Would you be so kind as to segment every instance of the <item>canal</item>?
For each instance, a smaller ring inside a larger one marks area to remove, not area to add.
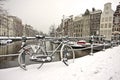
[[[21,41],[17,41],[6,45],[0,45],[0,55],[6,55],[13,54],[17,54],[21,47],[21,43],[23,43]],[[0,69],[7,68],[15,67],[19,66],[17,60],[18,56],[9,56],[5,57],[0,57]],[[90,48],[89,50],[75,51],[75,54],[76,58],[84,56],[89,54],[90,52]],[[47,50],[51,50],[55,48],[56,45],[54,44],[49,43],[51,42],[47,42]],[[60,59],[59,53],[58,53],[54,55],[54,60],[52,61],[59,61]],[[26,42],[29,44],[38,44],[34,41],[30,40]],[[28,62],[27,64],[29,64]]]

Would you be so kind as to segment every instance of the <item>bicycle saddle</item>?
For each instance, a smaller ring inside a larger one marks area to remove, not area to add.
[[[39,39],[44,39],[46,37],[42,35],[36,35],[36,38]]]

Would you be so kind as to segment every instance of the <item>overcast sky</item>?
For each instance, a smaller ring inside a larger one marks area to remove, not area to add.
[[[72,15],[76,16],[80,14],[83,14],[84,13],[86,9],[92,10],[92,7],[96,7],[94,8],[103,10],[104,4],[108,2],[111,2],[112,4],[112,9],[115,10],[116,6],[117,5],[119,4],[119,0],[6,0],[5,4],[4,5],[5,9],[8,10],[9,14],[11,15],[18,16],[21,20],[22,18],[23,24],[28,24],[33,26],[34,28],[35,29],[40,30],[46,33],[49,31],[49,27],[53,24],[57,25],[56,26],[60,24],[61,20],[63,15],[68,16]]]

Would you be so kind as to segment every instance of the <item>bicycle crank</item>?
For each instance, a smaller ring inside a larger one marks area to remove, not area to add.
[[[34,55],[30,57],[30,60],[36,62],[44,62],[42,63],[51,62],[52,61],[52,57],[51,56],[43,55]]]

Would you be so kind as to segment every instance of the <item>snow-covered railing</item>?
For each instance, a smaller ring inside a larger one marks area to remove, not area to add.
[[[2,37],[1,35],[0,40],[9,40],[7,39],[16,40],[21,40],[25,38],[27,39],[25,40],[33,39],[37,39],[35,38],[42,39],[84,39],[97,38],[104,38],[104,36],[92,36],[78,37],[70,37],[66,36],[62,37],[49,37],[41,35],[37,35],[36,37],[24,37],[26,36],[20,37]]]
[[[0,55],[0,57],[9,57],[14,56],[18,56],[20,54],[9,54],[7,55]],[[77,49],[72,49],[75,51],[80,51],[84,50],[91,49],[91,45],[90,47],[88,47]],[[100,47],[105,45],[103,44],[99,45],[93,46],[93,49],[97,47]],[[47,51],[47,53],[52,53],[54,51]],[[58,52],[60,52],[60,50],[55,51]]]
[[[24,38],[22,37],[0,37],[0,40],[10,40],[8,39],[15,40],[22,40]],[[35,39],[35,37],[26,37],[26,39]]]
[[[79,37],[67,37],[69,36],[63,37],[47,37],[39,35],[35,37],[0,37],[0,40],[9,40],[7,39],[16,40],[24,40],[35,39],[39,39],[52,40],[64,39],[68,40],[66,39],[70,40],[68,39],[87,39],[85,38],[91,39],[91,46],[89,47],[78,49],[74,49],[74,51],[78,51],[82,50],[91,49],[91,55],[93,53],[93,49],[96,47],[103,46],[103,51],[105,48],[105,39],[104,41],[105,37],[103,36],[93,36]],[[94,38],[103,38],[104,44],[100,45],[94,45],[93,41],[94,43]],[[0,57],[14,56],[18,56],[20,54],[10,54],[6,55],[0,55]],[[52,51],[47,51],[48,53],[52,53]],[[55,51],[58,52],[60,52],[60,50]],[[112,41],[111,44],[113,44]]]
[[[20,54],[10,54],[6,55],[0,55],[0,57],[7,57],[18,56]]]

